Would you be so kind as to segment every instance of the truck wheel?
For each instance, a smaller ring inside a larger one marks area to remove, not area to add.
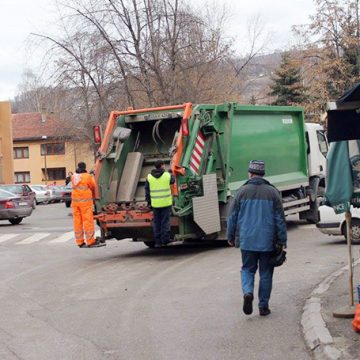
[[[152,248],[156,247],[155,246],[155,242],[153,241],[144,241],[144,243],[147,247]]]
[[[9,219],[9,222],[14,225],[20,224],[23,218],[16,218],[12,219]]]
[[[351,224],[352,228],[352,232],[353,236],[352,241],[353,244],[360,244],[360,220],[358,219],[352,219]],[[346,222],[344,222],[344,224],[342,226],[342,233],[345,238],[346,239],[347,239],[346,228]]]

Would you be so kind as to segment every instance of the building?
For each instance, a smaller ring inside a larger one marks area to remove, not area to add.
[[[11,109],[10,102],[4,101],[0,103],[0,183],[13,183],[13,175],[14,169],[13,167],[12,138]]]
[[[41,113],[20,113],[12,115],[13,137],[14,179],[14,183],[51,184],[64,184],[68,172],[75,172],[78,161],[83,161],[88,165],[88,169],[92,169],[94,165],[94,155],[90,141],[79,140],[79,134],[75,130],[82,132],[81,128],[76,128],[61,120],[52,115]]]

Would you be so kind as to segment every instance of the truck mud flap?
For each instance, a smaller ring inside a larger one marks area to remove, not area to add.
[[[196,223],[202,230],[206,235],[215,233],[221,230],[218,196],[217,181],[216,174],[209,174],[203,176],[203,188],[204,196],[198,197],[193,198],[193,216]]]

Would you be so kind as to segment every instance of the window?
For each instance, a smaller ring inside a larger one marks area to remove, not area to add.
[[[41,144],[41,155],[54,155],[65,154],[65,143],[49,143],[45,144]]]
[[[29,148],[27,147],[15,147],[17,148],[13,148],[13,155],[14,159],[18,159],[29,158]]]
[[[47,180],[64,180],[66,177],[66,168],[47,168]],[[43,180],[45,180],[45,169],[43,168],[42,170]]]
[[[322,153],[325,158],[327,155],[328,150],[328,146],[327,142],[326,137],[323,131],[317,131],[317,135],[318,139],[320,152]]]
[[[15,182],[18,183],[30,183],[30,172],[15,172]]]

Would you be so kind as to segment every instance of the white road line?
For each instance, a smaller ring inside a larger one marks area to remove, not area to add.
[[[40,241],[41,240],[51,235],[50,233],[36,233],[31,236],[21,241],[16,243],[18,245],[22,245],[29,244]]]
[[[315,224],[307,224],[305,225],[300,225],[300,228],[303,229],[315,229],[317,228]]]
[[[64,234],[54,239],[49,241],[49,244],[60,243],[64,243],[68,241],[73,240],[75,243],[75,240],[73,231],[65,233]],[[100,236],[100,230],[96,230],[95,233],[95,237]]]
[[[0,235],[0,243],[3,242],[7,241],[16,237],[20,235],[21,234],[2,234],[4,235]]]
[[[71,232],[67,232],[58,237],[53,240],[49,241],[49,243],[64,243],[72,239],[74,239],[74,233],[72,230]]]

